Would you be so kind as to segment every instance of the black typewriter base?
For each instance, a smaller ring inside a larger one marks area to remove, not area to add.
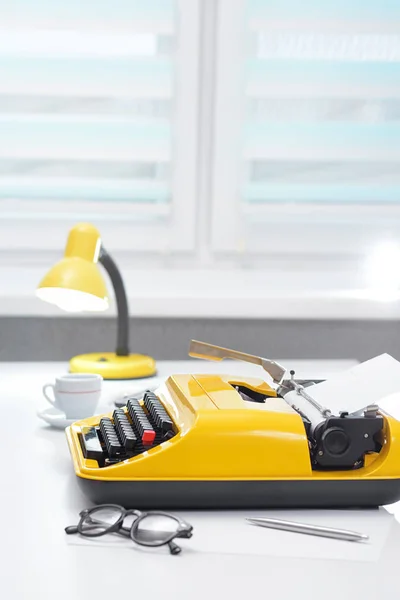
[[[251,508],[359,508],[374,507],[393,503],[400,500],[400,479],[371,480],[288,481],[269,480],[265,481],[119,481],[107,481],[91,480],[78,477],[79,484],[84,494],[96,504],[105,503],[119,504],[127,508],[165,509],[169,508],[190,509],[228,509]]]

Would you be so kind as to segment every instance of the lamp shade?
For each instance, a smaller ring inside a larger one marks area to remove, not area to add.
[[[108,309],[108,302],[106,285],[97,264],[101,241],[99,233],[96,228],[88,224],[79,224],[71,230],[68,239],[64,258],[53,266],[40,283],[36,291],[36,295],[43,300],[56,305],[69,312],[94,311],[102,311]]]

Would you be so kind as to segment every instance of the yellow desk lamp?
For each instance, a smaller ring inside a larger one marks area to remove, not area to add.
[[[92,224],[80,223],[71,229],[68,238],[64,258],[55,265],[41,281],[36,291],[38,297],[63,309],[70,312],[93,311],[104,311],[109,307],[106,286],[97,264],[99,262],[107,272],[113,285],[116,299],[118,316],[117,352],[94,353],[76,356],[70,360],[70,371],[74,373],[84,372],[101,374],[104,379],[130,379],[152,376],[156,371],[154,358],[144,355],[129,353],[129,313],[126,293],[121,275],[114,261],[102,245],[99,232]]]

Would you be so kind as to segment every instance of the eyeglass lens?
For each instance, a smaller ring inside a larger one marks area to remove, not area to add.
[[[92,509],[87,514],[82,520],[79,527],[80,533],[88,537],[101,535],[107,533],[121,518],[123,514],[121,509],[117,507],[105,506]]]
[[[138,520],[137,524],[132,529],[132,537],[137,543],[150,546],[155,546],[167,543],[175,536],[179,528],[179,522],[172,516],[157,514],[149,514]]]

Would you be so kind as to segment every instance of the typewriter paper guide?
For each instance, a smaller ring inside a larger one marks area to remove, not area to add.
[[[384,399],[393,394],[400,393],[400,362],[388,354],[383,354],[355,366],[348,370],[333,376],[323,382],[307,388],[307,392],[318,402],[325,407],[330,409],[334,415],[342,411],[354,412],[372,404],[377,404],[380,408],[388,410],[385,405]]]

